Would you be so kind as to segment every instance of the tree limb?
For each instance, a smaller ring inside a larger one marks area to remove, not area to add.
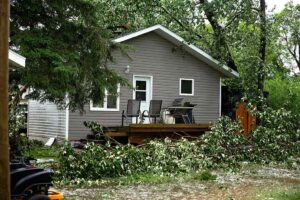
[[[194,31],[195,30],[190,30],[192,29],[186,26],[179,20],[170,13],[165,7],[161,6],[162,10],[170,16],[171,16],[171,18],[177,22],[182,28],[188,31],[193,33],[194,34],[200,39],[202,39],[202,36]]]
[[[258,89],[262,96],[263,93],[264,87],[264,81],[265,77],[264,72],[266,56],[266,47],[267,43],[266,38],[267,34],[266,23],[266,5],[265,0],[260,0],[260,10],[259,14],[260,20],[260,35],[259,54],[260,62],[259,66],[259,70],[257,75],[258,83]]]
[[[204,12],[213,29],[215,38],[217,42],[216,45],[218,45],[222,46],[225,50],[226,51],[225,60],[226,64],[231,68],[235,70],[237,70],[237,67],[231,53],[229,46],[228,46],[224,32],[224,30],[222,27],[215,18],[215,15],[211,9],[210,9],[206,6],[204,6]],[[203,5],[204,4],[209,4],[207,0],[200,0],[199,3]]]
[[[26,85],[22,87],[14,97],[9,104],[9,105],[14,107],[18,105],[21,99],[23,94],[27,91],[28,87],[27,85]]]

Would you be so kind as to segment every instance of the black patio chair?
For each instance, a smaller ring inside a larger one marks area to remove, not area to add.
[[[140,115],[140,106],[141,102],[142,101],[138,100],[129,99],[128,101],[127,108],[126,114],[124,110],[122,112],[122,126],[124,126],[124,119],[126,119],[136,117],[136,123],[138,123],[138,118]]]
[[[150,118],[154,118],[154,123],[158,122],[157,121],[156,119],[161,116],[161,110],[162,104],[162,100],[151,100],[150,103],[149,111],[145,111],[142,113],[142,117],[144,120],[144,117],[148,117],[149,118],[149,122],[150,122]]]

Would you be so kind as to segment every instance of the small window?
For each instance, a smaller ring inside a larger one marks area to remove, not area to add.
[[[146,101],[147,97],[147,89],[146,91],[147,86],[147,82],[146,81],[138,80],[136,82],[135,97],[136,100]]]
[[[109,94],[107,90],[105,90],[105,96],[102,104],[93,104],[92,100],[90,103],[90,110],[93,111],[119,111],[119,105],[120,99],[119,95],[117,96]],[[119,84],[117,92],[119,93],[120,91],[120,86]]]
[[[186,95],[193,96],[194,94],[194,79],[190,79],[180,78],[180,88],[179,86],[180,91],[180,95]]]

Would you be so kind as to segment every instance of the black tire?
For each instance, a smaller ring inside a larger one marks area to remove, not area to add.
[[[34,195],[27,200],[51,200],[47,195],[37,194],[38,195]]]

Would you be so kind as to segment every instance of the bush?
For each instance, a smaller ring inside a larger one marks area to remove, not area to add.
[[[206,170],[204,171],[203,172],[198,174],[194,176],[194,179],[204,181],[216,180],[217,176],[212,174],[212,173]]]
[[[300,107],[300,76],[291,77],[287,77],[283,75],[276,75],[273,79],[267,80],[265,85],[266,89],[269,93],[268,102],[271,107],[275,109],[279,109],[284,108],[295,113],[295,114],[299,113]]]

